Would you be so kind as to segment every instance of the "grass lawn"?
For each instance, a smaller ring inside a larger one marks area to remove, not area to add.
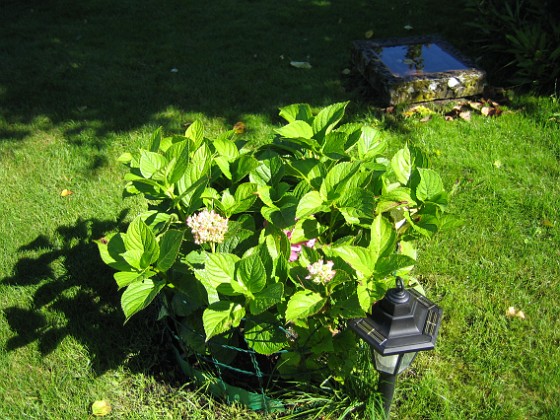
[[[89,418],[95,400],[108,400],[113,407],[112,418],[263,418],[247,410],[215,401],[180,375],[168,354],[166,337],[150,312],[137,316],[124,326],[112,272],[101,262],[93,240],[122,227],[143,207],[143,202],[121,200],[123,169],[115,162],[120,153],[141,144],[154,128],[161,125],[167,133],[179,133],[197,117],[215,134],[243,120],[250,141],[266,141],[278,123],[277,107],[303,101],[317,108],[338,101],[351,99],[349,119],[380,124],[396,145],[408,142],[423,148],[453,194],[451,210],[464,220],[463,226],[423,244],[416,272],[430,297],[444,308],[444,320],[435,351],[420,355],[411,368],[400,377],[392,413],[394,418],[498,419],[560,418],[560,305],[560,103],[553,97],[516,96],[500,118],[473,117],[471,121],[446,121],[441,114],[424,123],[417,117],[381,116],[355,93],[346,91],[341,73],[349,64],[349,43],[373,29],[375,38],[439,32],[465,51],[473,53],[461,25],[465,20],[458,5],[439,0],[376,2],[370,0],[212,1],[89,0],[5,1],[0,7],[0,210],[0,417],[8,419]],[[357,401],[339,399],[337,417]],[[309,61],[311,70],[293,68],[289,61]],[[510,305],[523,312],[526,318],[505,316]],[[358,407],[355,418],[365,417]],[[320,403],[318,394],[308,398]]]

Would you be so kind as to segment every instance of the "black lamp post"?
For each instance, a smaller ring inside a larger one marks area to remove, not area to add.
[[[372,347],[375,368],[380,374],[378,391],[382,393],[386,418],[389,416],[397,375],[410,366],[418,351],[430,350],[434,348],[442,316],[442,309],[413,289],[405,289],[401,277],[396,278],[396,288],[389,289],[383,298],[374,304],[371,315],[364,318],[354,319],[349,322],[349,326]]]

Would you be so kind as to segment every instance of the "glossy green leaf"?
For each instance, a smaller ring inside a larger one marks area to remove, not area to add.
[[[156,180],[160,180],[164,179],[164,175],[166,167],[168,163],[167,159],[162,155],[158,153],[141,150],[140,163],[140,170],[142,175],[146,178],[152,178]]]
[[[207,341],[213,337],[228,331],[237,324],[238,325],[244,315],[245,310],[241,305],[226,301],[220,301],[211,304],[205,309],[202,318]]]
[[[322,137],[330,133],[335,126],[340,122],[344,115],[347,106],[349,102],[342,102],[333,104],[322,109],[314,118],[312,127],[313,133],[322,145]]]
[[[297,120],[301,120],[305,122],[310,123],[313,117],[311,107],[307,104],[291,104],[280,109],[279,116],[285,119],[289,124]]]
[[[363,247],[348,245],[333,247],[333,253],[341,258],[353,268],[361,273],[364,277],[368,278],[373,274],[377,256],[369,249]]]
[[[179,252],[183,239],[184,231],[176,230],[168,230],[161,238],[159,243],[160,249],[160,254],[156,265],[158,269],[164,272],[170,269],[175,262],[179,254]]]
[[[322,197],[318,191],[310,191],[302,197],[297,206],[296,214],[296,218],[302,219],[319,212],[328,210],[328,208],[325,204]]]
[[[320,187],[320,194],[323,200],[328,201],[332,201],[338,199],[345,188],[347,188],[348,184],[359,168],[359,164],[355,162],[343,162],[337,164],[330,169]]]
[[[254,350],[255,352],[266,355],[271,355],[283,349],[288,343],[286,335],[277,325],[259,320],[249,320],[246,324],[244,335],[245,340],[250,348]]]
[[[438,173],[431,169],[419,168],[417,169],[420,179],[415,190],[416,196],[419,200],[423,202],[432,201],[437,198],[441,196],[444,191],[443,181]]]
[[[233,281],[235,277],[235,272],[236,262],[239,261],[239,256],[232,254],[217,253],[213,254],[208,254],[205,266],[205,270],[213,282],[220,283],[229,283]]]
[[[361,132],[361,136],[357,142],[358,156],[361,159],[370,159],[382,153],[386,149],[387,145],[386,141],[380,138],[379,131],[371,127],[363,126]]]
[[[236,279],[239,284],[253,294],[261,291],[264,287],[266,283],[266,275],[264,267],[257,253],[256,255],[251,255],[242,259],[236,264],[237,268],[236,273]]]
[[[250,301],[249,305],[249,309],[252,315],[256,315],[260,314],[267,310],[273,306],[281,302],[283,297],[284,291],[284,287],[282,283],[275,283],[266,287],[259,292],[254,294],[254,298]]]
[[[204,126],[200,120],[196,120],[188,127],[185,133],[185,137],[189,138],[189,139],[193,140],[195,147],[199,147],[202,143],[204,139]]]
[[[124,244],[127,251],[123,256],[127,261],[130,264],[138,268],[143,269],[147,267],[158,259],[160,251],[155,235],[151,229],[142,221],[141,217],[137,217],[130,224],[124,237]],[[127,258],[126,254],[127,254],[131,257]],[[136,265],[133,264],[134,261]]]
[[[390,254],[396,251],[397,238],[395,228],[387,219],[380,215],[378,215],[374,220],[371,226],[371,236],[370,243],[368,247],[373,254],[378,256]]]
[[[121,305],[127,321],[135,314],[149,305],[162,289],[165,285],[165,282],[155,281],[151,279],[147,279],[143,281],[131,283],[125,290],[121,298]]]
[[[312,139],[314,132],[311,126],[305,121],[298,120],[290,123],[274,131],[283,137],[291,139],[303,138],[304,139]]]
[[[153,133],[151,136],[149,144],[149,150],[152,152],[158,152],[159,150],[163,135],[162,134],[162,127],[158,127]]]
[[[301,291],[294,293],[288,302],[286,313],[286,319],[288,322],[292,322],[298,319],[306,318],[320,311],[324,307],[326,300],[321,294],[307,290]]]
[[[129,271],[131,267],[122,256],[122,255],[126,250],[124,243],[124,234],[120,233],[112,234],[108,235],[104,238],[95,241],[98,247],[103,262],[112,268],[121,271]]]
[[[125,287],[134,282],[141,281],[155,275],[155,272],[149,270],[144,272],[126,271],[122,271],[116,272],[113,276],[116,282],[119,289]]]
[[[409,149],[405,144],[405,147],[401,149],[395,154],[391,160],[391,166],[395,175],[397,179],[402,185],[406,185],[408,182],[412,172],[413,166],[412,158]]]

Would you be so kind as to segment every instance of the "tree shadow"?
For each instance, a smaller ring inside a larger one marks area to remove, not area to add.
[[[52,238],[42,235],[18,250],[22,254],[39,254],[34,257],[21,256],[14,269],[14,275],[1,280],[2,284],[17,287],[26,287],[34,289],[30,304],[15,305],[4,309],[4,316],[15,335],[7,340],[6,347],[9,352],[38,341],[38,348],[43,356],[55,350],[66,337],[71,336],[86,348],[96,373],[101,373],[131,360],[131,348],[135,351],[137,360],[145,356],[142,349],[146,349],[147,361],[153,359],[153,350],[147,351],[154,338],[154,313],[142,314],[123,326],[124,317],[120,308],[119,293],[112,277],[112,270],[102,263],[94,240],[102,237],[108,232],[123,228],[127,211],[123,211],[116,220],[78,219],[74,225],[59,227]]]
[[[287,2],[242,0],[236,1],[195,2],[180,0],[157,2],[146,0],[92,0],[84,2],[65,0],[4,1],[0,18],[0,106],[7,124],[35,124],[37,117],[46,118],[53,124],[67,124],[63,129],[69,142],[80,144],[84,131],[93,130],[92,142],[108,132],[132,129],[157,120],[171,107],[187,112],[202,113],[235,121],[246,114],[254,113],[275,118],[279,106],[295,102],[311,102],[318,106],[346,97],[339,80],[340,71],[347,65],[351,40],[362,36],[371,23],[367,17],[379,12],[370,1],[352,0],[341,2],[306,0]],[[306,71],[289,66],[291,61],[311,61],[313,68]],[[22,132],[5,130],[2,134],[14,140],[22,138]]]

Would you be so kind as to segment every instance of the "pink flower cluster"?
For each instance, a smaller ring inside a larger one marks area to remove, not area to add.
[[[313,248],[315,246],[316,240],[315,238],[307,241],[296,243],[298,244],[292,244],[291,247],[291,251],[289,259],[290,263],[297,260],[302,249],[302,246],[305,246],[309,248]],[[286,235],[287,235],[288,239],[291,239],[292,233],[292,231],[285,231]]]
[[[187,218],[186,223],[193,233],[195,243],[199,245],[205,243],[211,242],[212,243],[222,243],[228,228],[228,219],[222,217],[213,210],[204,209],[204,210]]]
[[[329,282],[336,275],[336,271],[332,269],[334,264],[333,261],[328,261],[325,263],[322,259],[312,264],[307,267],[309,274],[306,278],[311,280],[315,283],[320,284],[325,284]]]

